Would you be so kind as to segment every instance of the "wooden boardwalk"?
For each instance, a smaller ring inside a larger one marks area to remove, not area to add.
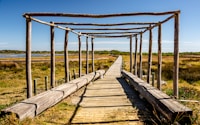
[[[144,103],[142,100],[140,100],[138,96],[134,90],[129,87],[129,86],[124,79],[120,78],[121,72],[122,57],[120,56],[110,68],[105,75],[103,79],[98,80],[87,86],[82,96],[80,96],[78,105],[77,109],[71,119],[69,123],[70,124],[102,124],[129,125],[139,125],[144,123],[151,115],[148,114],[148,110],[145,108]]]

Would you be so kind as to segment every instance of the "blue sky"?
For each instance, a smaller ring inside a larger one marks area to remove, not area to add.
[[[0,0],[0,50],[8,49],[15,50],[25,50],[25,19],[22,17],[23,13],[30,12],[51,12],[74,13],[87,13],[96,14],[115,13],[138,12],[159,12],[175,10],[181,10],[180,21],[180,51],[199,51],[200,42],[199,38],[200,36],[199,32],[200,24],[199,25],[200,19],[200,1],[198,0],[150,0],[94,0],[31,0]],[[32,50],[50,50],[50,42],[49,27],[33,22]],[[95,50],[110,50],[114,49],[126,51],[129,51],[129,39],[95,39]],[[163,42],[163,51],[173,51],[173,20],[164,25],[163,26],[163,34],[162,38]],[[109,23],[116,22],[127,22],[131,20],[139,20],[148,21],[149,18],[138,17],[136,18],[122,18],[118,19],[114,18],[104,20],[76,18],[68,18],[62,19],[62,21],[77,22],[105,22]],[[64,31],[56,29],[55,36],[56,50],[63,50]],[[70,33],[69,44],[69,49],[74,50],[78,49],[77,43],[77,39],[76,35]],[[154,47],[153,49],[156,53],[157,49],[157,32],[156,28],[153,32],[153,45]],[[147,51],[148,45],[148,33],[144,33],[144,51]],[[86,38],[82,37],[83,45],[83,49],[85,49],[85,39]],[[46,20],[50,20],[50,18],[40,18]],[[60,20],[59,18],[53,18],[53,20]]]

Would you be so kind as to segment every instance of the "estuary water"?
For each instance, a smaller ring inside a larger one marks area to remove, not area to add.
[[[0,58],[25,58],[26,54],[0,54]],[[30,56],[35,57],[47,57],[51,55],[49,54],[33,54]],[[61,56],[64,54],[56,54],[56,56]]]

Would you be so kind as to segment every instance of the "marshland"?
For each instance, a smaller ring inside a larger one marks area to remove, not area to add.
[[[200,106],[200,72],[200,53],[180,53],[179,64],[179,96],[178,101],[193,110],[193,116],[190,118],[193,124],[200,124],[200,114],[199,110]],[[25,58],[23,57],[17,58],[1,58],[0,61],[0,110],[5,108],[18,102],[26,98]],[[16,124],[45,124],[57,122],[65,124],[67,119],[75,108],[75,106],[69,103],[70,96],[57,105],[50,108],[46,111],[42,113],[34,119],[26,119],[22,121],[18,121],[14,116],[2,116],[0,119],[1,124],[11,123]],[[32,62],[32,73],[33,79],[37,80],[37,95],[45,90],[45,76],[50,77],[50,56],[42,56],[40,57],[33,57]],[[129,61],[130,57],[128,52],[122,52],[115,50],[111,51],[95,51],[95,70],[99,69],[103,69],[107,70],[109,67],[115,60],[118,55],[123,55],[123,68],[128,71],[129,69]],[[162,84],[162,91],[169,95],[173,98],[173,82],[172,78],[173,66],[173,53],[163,53],[162,62],[162,80],[164,84]],[[56,61],[56,86],[64,83],[64,59],[61,52],[57,52]],[[74,77],[78,77],[78,52],[72,51],[69,55],[70,79],[74,79]],[[158,61],[156,52],[155,54],[154,52],[152,60],[152,72],[157,73],[157,65]],[[143,75],[145,76],[147,73],[147,67],[148,55],[144,53],[143,56]],[[83,73],[85,73],[85,54],[83,51]],[[48,55],[48,52],[40,52],[40,53]],[[155,74],[155,87],[157,77]],[[89,65],[91,65],[91,61],[89,59]],[[61,117],[65,117],[66,119],[62,119]],[[79,93],[83,90],[81,90],[76,93]],[[48,89],[50,86],[48,83]],[[88,70],[91,72],[91,69]]]

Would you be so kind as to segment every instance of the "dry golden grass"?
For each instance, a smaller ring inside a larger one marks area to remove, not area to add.
[[[193,56],[182,55],[180,58],[180,75],[181,77],[179,81],[180,95],[180,99],[185,100],[195,100],[196,102],[189,101],[187,102],[180,102],[182,103],[192,109],[193,109],[193,115],[192,120],[193,124],[200,124],[200,111],[199,113],[200,105],[200,77],[198,76],[200,73],[198,67],[200,67],[200,57],[198,56],[193,57]],[[4,69],[0,70],[0,110],[10,105],[26,98],[26,92],[25,69],[25,63],[22,61],[25,60],[21,58],[19,59],[13,59],[18,61],[13,62],[13,60],[7,64],[5,62],[1,63],[1,68],[3,65]],[[63,121],[62,117],[70,117],[70,113],[72,113],[76,106],[70,104],[67,99],[57,105],[49,109],[45,112],[36,117],[34,120],[31,119],[27,119],[22,122],[17,121],[14,116],[10,116],[9,118],[3,119],[5,121],[0,121],[0,123],[4,123],[10,121],[16,121],[15,124],[44,124],[44,125],[48,124],[52,124],[61,123],[59,124],[67,123],[67,121]],[[33,71],[33,79],[37,79],[38,83],[39,92],[44,91],[44,77],[50,75],[50,69],[49,56],[44,58],[33,58],[33,65],[32,63]],[[163,60],[162,65],[163,69],[167,69],[168,70],[163,70],[163,74],[162,79],[168,83],[166,85],[162,86],[162,90],[168,94],[172,96],[172,78],[166,75],[170,74],[173,67],[173,56],[163,56]],[[103,68],[107,68],[115,59],[115,57],[107,55],[103,55],[99,54],[94,57],[101,59],[95,61],[95,68],[98,69]],[[56,80],[61,80],[64,76],[64,70],[63,57],[59,56],[56,59]],[[157,70],[157,56],[153,54],[152,63],[152,69],[155,73]],[[124,69],[129,70],[129,55],[123,55],[124,63]],[[70,71],[72,74],[73,68],[77,72],[78,70],[76,61],[71,61]],[[147,66],[147,55],[143,55],[143,68],[145,73]],[[190,75],[191,73],[192,75],[191,77],[197,80],[196,81],[188,82],[186,78],[184,81],[184,75]],[[76,55],[70,55],[70,59],[76,60],[79,57]],[[82,65],[86,65],[85,64],[84,60]],[[83,74],[85,71],[83,67]],[[86,57],[83,55],[83,59]],[[42,62],[38,62],[39,59]],[[65,112],[61,112],[62,109]],[[6,61],[6,59],[3,60]],[[195,74],[192,74],[194,72]]]

